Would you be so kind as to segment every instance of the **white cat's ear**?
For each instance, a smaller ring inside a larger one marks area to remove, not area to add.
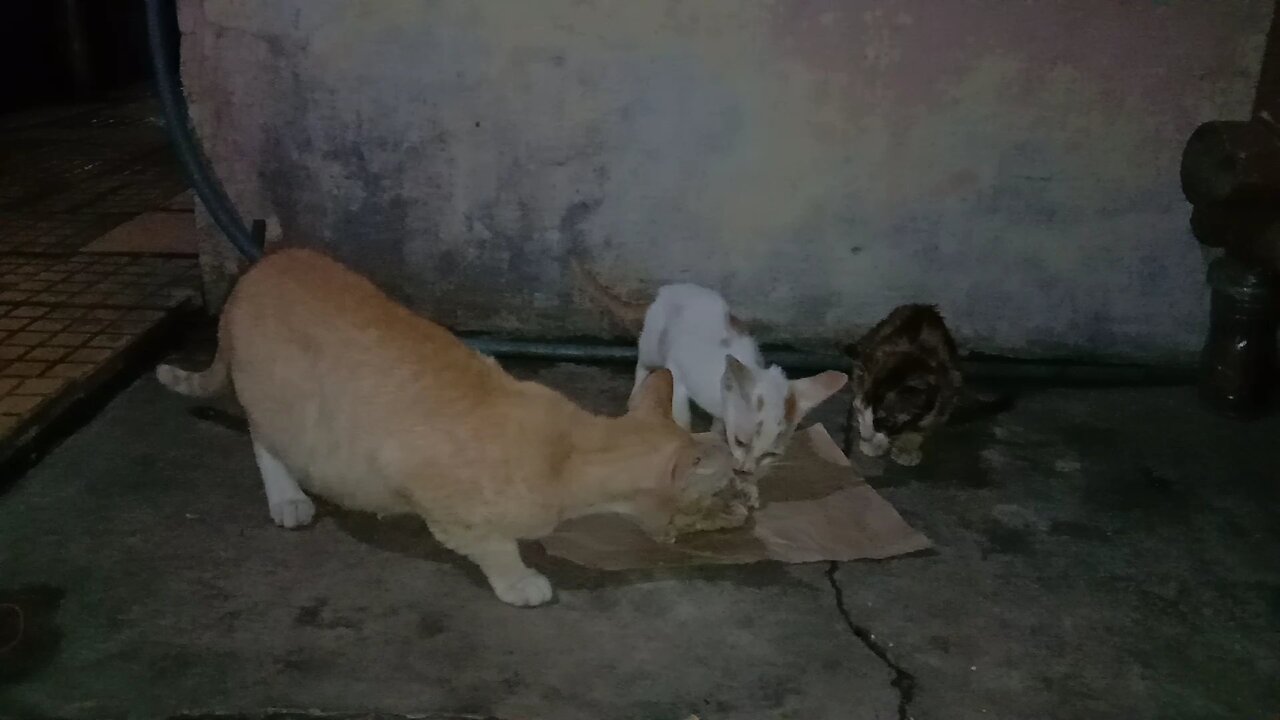
[[[722,377],[722,389],[726,396],[738,396],[744,398],[748,398],[756,380],[748,367],[734,356],[727,354],[725,368]]]
[[[791,422],[798,422],[813,409],[841,389],[849,379],[846,374],[835,371],[827,371],[815,376],[790,381],[786,407],[786,419]]]
[[[628,401],[628,413],[658,417],[671,418],[674,381],[671,370],[664,368],[651,371]]]

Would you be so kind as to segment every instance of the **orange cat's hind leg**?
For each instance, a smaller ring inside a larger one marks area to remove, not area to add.
[[[253,443],[256,460],[261,474],[271,516],[274,522],[281,527],[292,529],[304,526],[311,522],[315,513],[315,508],[311,499],[307,497],[284,464],[255,439]]]

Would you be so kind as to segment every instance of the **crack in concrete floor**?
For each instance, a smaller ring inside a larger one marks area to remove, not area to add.
[[[916,679],[915,675],[893,660],[885,648],[866,627],[855,622],[849,612],[842,589],[836,576],[839,568],[839,562],[831,562],[825,574],[834,595],[837,610],[854,636],[873,654],[893,672],[894,676],[890,683],[897,693],[899,697],[897,711],[899,720],[912,720],[910,713],[910,704],[914,696]]]

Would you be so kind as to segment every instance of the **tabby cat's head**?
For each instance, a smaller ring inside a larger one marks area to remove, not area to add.
[[[892,438],[907,432],[918,431],[938,410],[948,370],[914,354],[904,353],[869,365],[861,363],[855,368],[855,391],[854,412],[860,438],[860,448],[866,455],[877,456],[887,451]]]

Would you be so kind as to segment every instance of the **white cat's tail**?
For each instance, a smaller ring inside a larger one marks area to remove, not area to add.
[[[638,335],[642,329],[649,304],[648,302],[632,302],[625,300],[614,293],[575,258],[569,261],[574,274],[592,298],[606,308],[612,317],[626,329],[634,334]]]
[[[206,398],[216,395],[227,387],[229,378],[228,364],[223,354],[219,351],[211,364],[205,371],[187,371],[170,364],[160,364],[156,370],[156,376],[160,383],[180,394],[191,397]]]

